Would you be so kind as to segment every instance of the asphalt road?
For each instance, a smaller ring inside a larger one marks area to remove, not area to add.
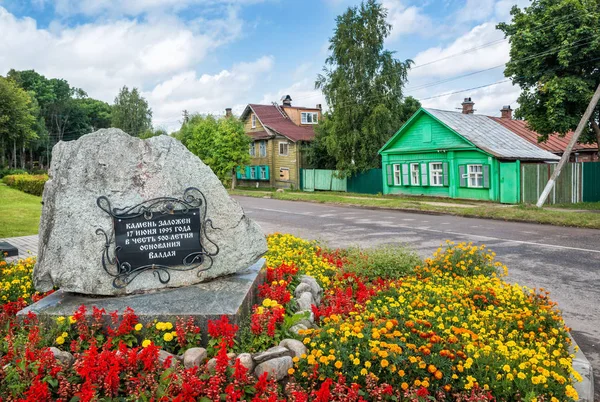
[[[281,232],[293,234],[308,239],[320,240],[332,247],[360,246],[367,247],[382,244],[402,244],[413,248],[423,257],[429,256],[447,239],[458,242],[463,241],[486,245],[497,253],[497,259],[505,263],[509,270],[508,280],[532,288],[543,288],[551,292],[550,297],[558,302],[567,325],[572,328],[572,335],[592,364],[595,375],[595,400],[600,401],[600,230],[582,229],[451,216],[422,214],[387,210],[376,210],[311,203],[246,197],[234,197],[241,204],[248,216],[259,223],[265,233]]]

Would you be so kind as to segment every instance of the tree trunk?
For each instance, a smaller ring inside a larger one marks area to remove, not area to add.
[[[598,148],[598,154],[600,160],[600,128],[598,124],[593,117],[590,120],[591,124],[596,136],[596,140]]]
[[[4,139],[3,137],[1,140],[0,138],[0,148],[1,152],[0,157],[0,167],[5,167],[6,165],[6,159],[5,155],[6,153]]]
[[[23,142],[21,149],[20,155],[21,163],[21,169],[24,170],[25,170],[25,162],[26,156],[24,143]]]
[[[232,175],[231,190],[235,190],[236,182],[236,168],[232,169]]]
[[[16,143],[16,139],[14,139],[13,142],[12,162],[12,164],[11,165],[13,169],[16,169],[17,165],[17,156],[16,151],[17,147]]]

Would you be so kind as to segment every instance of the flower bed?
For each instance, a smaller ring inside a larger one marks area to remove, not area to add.
[[[572,368],[569,333],[554,303],[544,294],[502,281],[505,269],[486,248],[464,244],[448,245],[402,277],[384,279],[343,270],[357,254],[326,250],[294,236],[276,234],[268,237],[267,280],[258,290],[262,300],[253,308],[249,324],[235,337],[238,328],[223,319],[209,323],[209,346],[199,363],[184,366],[166,352],[181,354],[200,345],[199,327],[183,317],[175,323],[155,322],[142,325],[131,310],[102,329],[100,310],[86,317],[84,308],[48,327],[30,315],[21,326],[16,323],[14,303],[26,304],[31,301],[30,278],[32,263],[2,264],[3,308],[0,320],[0,400],[94,400],[120,398],[127,400],[284,401],[454,400],[459,401],[558,401],[577,400],[571,377],[579,378]],[[263,351],[279,344],[288,345],[294,336],[308,348],[291,359],[285,383],[277,383],[272,375],[249,366],[241,354],[234,358],[231,352],[252,352],[256,362],[265,358]],[[310,288],[314,277],[325,291],[321,297]],[[307,296],[315,304],[303,313]],[[369,259],[368,253],[358,257]]]

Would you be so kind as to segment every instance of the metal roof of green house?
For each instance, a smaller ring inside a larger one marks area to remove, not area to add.
[[[467,114],[459,112],[427,108],[422,108],[429,114],[481,149],[499,158],[506,159],[558,161],[559,157],[529,142],[502,125],[485,115]]]

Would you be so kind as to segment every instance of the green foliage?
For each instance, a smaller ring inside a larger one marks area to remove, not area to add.
[[[511,46],[510,55],[511,59],[506,66],[505,75],[522,88],[518,101],[520,106],[516,113],[517,117],[526,119],[532,129],[543,135],[541,139],[546,140],[549,134],[556,132],[563,134],[575,129],[589,102],[595,89],[600,82],[600,23],[600,3],[596,0],[535,0],[527,7],[521,10],[515,5],[511,11],[512,23],[500,23],[498,27],[509,38]],[[597,106],[587,128],[580,138],[582,142],[600,142],[600,130],[598,126],[600,107]]]
[[[32,70],[17,71],[13,69],[9,71],[7,77],[28,93],[32,101],[32,106],[30,112],[35,121],[31,127],[37,136],[30,138],[21,138],[16,142],[30,150],[28,165],[33,166],[35,161],[47,166],[51,147],[58,141],[76,139],[87,133],[110,126],[110,118],[111,108],[107,103],[90,98],[82,89],[71,87],[69,83],[63,79],[48,78]],[[12,155],[12,166],[17,166],[16,155]],[[21,156],[21,165],[25,166],[25,152]]]
[[[25,174],[29,173],[25,170],[21,169],[13,169],[6,167],[4,168],[0,168],[0,178],[2,178],[8,175],[16,175]]]
[[[382,278],[383,279],[396,279],[413,273],[415,266],[422,265],[424,261],[413,251],[402,247],[385,245],[374,248],[361,249],[357,248],[351,248],[346,251],[344,269],[370,279]]]
[[[168,135],[168,134],[165,129],[159,128],[157,129],[150,129],[146,131],[139,136],[139,138],[143,139],[147,139],[153,137],[161,135]]]
[[[36,121],[34,113],[36,105],[32,100],[28,93],[11,80],[0,76],[0,146],[5,147],[11,142],[21,142],[30,140],[36,138],[36,134],[34,128]]]
[[[184,123],[176,137],[193,153],[209,166],[222,182],[229,183],[236,167],[244,166],[250,162],[248,150],[250,139],[245,133],[243,123],[237,119],[226,117],[217,119],[213,116],[192,115],[188,121]]]
[[[377,151],[400,127],[407,117],[408,111],[418,109],[418,101],[412,98],[405,103],[403,89],[412,60],[402,62],[394,58],[393,52],[383,49],[385,38],[390,34],[391,26],[386,22],[387,10],[374,0],[369,0],[356,7],[351,7],[342,15],[337,17],[337,25],[329,47],[331,54],[327,59],[322,75],[318,76],[315,86],[323,91],[331,110],[325,114],[323,122],[316,127],[317,135],[316,146],[325,148],[327,152],[335,161],[337,169],[346,175],[379,167],[381,162]]]
[[[111,118],[113,127],[119,128],[133,136],[139,136],[152,128],[151,122],[152,116],[152,111],[149,107],[147,102],[139,93],[138,89],[134,87],[131,92],[127,86],[124,86],[115,99]]]
[[[40,175],[18,174],[16,175],[8,175],[3,177],[2,180],[6,185],[27,193],[38,196],[42,195],[45,183],[48,179],[48,175],[44,174]]]

